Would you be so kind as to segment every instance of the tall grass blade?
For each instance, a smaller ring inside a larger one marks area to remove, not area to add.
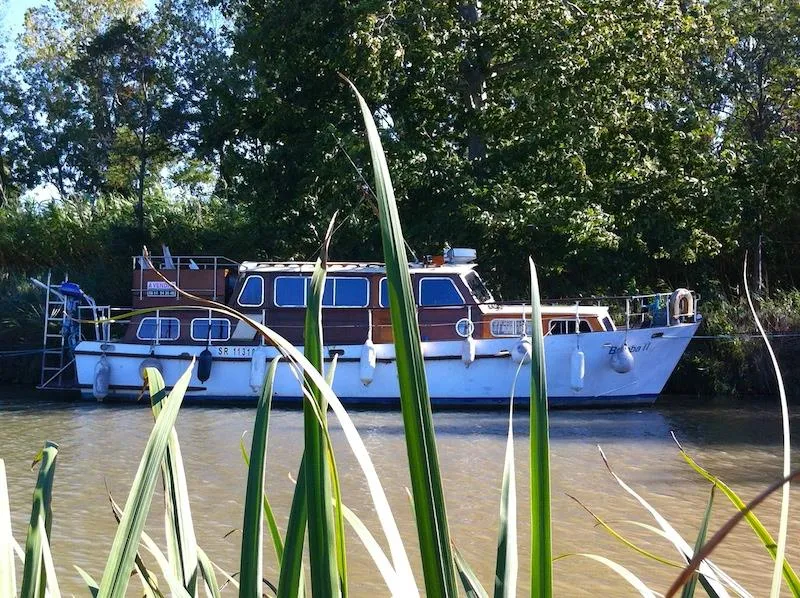
[[[708,562],[707,558],[711,553],[744,517],[744,511],[739,511],[724,524],[703,546],[701,550],[695,553],[665,594],[666,598],[673,597],[686,582],[696,569],[704,562]],[[769,486],[746,505],[746,512],[754,509],[768,497],[781,488],[788,482],[800,479],[800,469],[781,479]]]
[[[134,570],[141,582],[145,598],[163,598],[163,594],[160,589],[156,578],[147,567],[141,557],[140,553],[137,551],[134,560]],[[116,502],[106,486],[107,497],[111,506],[113,515],[118,525],[121,521],[122,517],[122,509]],[[142,532],[142,537],[146,536],[146,532]]]
[[[293,366],[303,371],[305,376],[310,378],[323,395],[339,422],[342,432],[358,463],[364,474],[373,504],[388,544],[395,569],[403,581],[406,596],[413,597],[419,594],[407,554],[396,522],[381,483],[363,440],[346,410],[323,376],[311,364],[291,343],[268,327],[224,305],[194,296],[175,286],[156,270],[155,272],[162,280],[173,287],[178,294],[192,299],[205,307],[196,307],[205,313],[209,311],[222,314],[240,320],[256,330],[266,340],[283,354]],[[287,533],[285,552],[288,552],[289,540],[289,526]],[[305,520],[299,534],[301,538],[305,528]],[[299,478],[298,487],[303,482]],[[186,305],[179,308],[186,309]]]
[[[47,575],[44,570],[43,555],[43,544],[45,536],[49,538],[52,524],[52,492],[58,445],[47,440],[41,453],[41,461],[36,485],[34,490],[31,515],[25,547],[25,559],[22,582],[20,589],[20,598],[33,598],[44,597],[47,584]]]
[[[693,558],[694,552],[690,546],[664,517],[642,497],[623,481],[611,468],[609,463],[601,448],[600,453],[608,470],[620,486],[640,503],[651,515],[669,540],[683,558],[689,561]],[[723,582],[732,588],[741,596],[747,596],[751,595],[728,575],[709,560],[702,560],[697,568],[700,575],[705,576],[713,589],[721,598],[727,598],[729,594],[723,585]]]
[[[212,598],[221,598],[221,592],[214,570],[213,564],[206,553],[199,547],[197,549],[200,574]]]
[[[58,585],[56,573],[49,542],[48,535],[44,530],[46,526],[44,521],[40,521],[40,529],[42,529],[42,560],[46,576],[46,590],[45,595],[49,598],[61,598],[60,590]]]
[[[416,312],[407,262],[403,236],[389,172],[379,135],[369,108],[355,86],[347,80],[358,101],[363,117],[373,165],[386,270],[390,309],[400,390],[400,400],[404,426],[412,489],[416,512],[416,520],[426,591],[429,598],[457,596],[457,585],[432,417]]]
[[[307,521],[312,594],[316,596],[338,596],[347,584],[343,581],[347,571],[338,571],[336,529],[331,498],[333,494],[328,452],[325,435],[327,405],[322,394],[313,382],[306,377],[305,382],[317,409],[308,400],[304,401],[305,470],[308,517]],[[326,265],[319,259],[312,274],[308,297],[305,324],[304,347],[305,356],[318,372],[323,373],[322,312],[322,303],[326,274]],[[318,421],[318,412],[322,421]]]
[[[270,534],[278,565],[280,566],[283,556],[284,547],[282,538],[272,506],[265,491],[262,498],[262,506]],[[240,450],[245,464],[249,469],[250,463],[250,458],[244,444],[244,434],[240,442]]]
[[[662,564],[677,568],[681,568],[684,566],[676,562],[659,556],[638,546],[618,532],[573,495],[567,494],[567,496],[576,502],[594,518],[595,522],[599,525],[612,536],[631,549],[645,557]],[[648,525],[633,521],[629,522],[643,527],[661,536],[668,540],[668,536],[661,530]]]
[[[755,323],[768,351],[778,386],[781,410],[783,443],[783,477],[788,478],[791,473],[791,450],[789,417],[787,399],[781,372],[776,356],[755,309],[749,289],[747,278],[747,257],[745,257],[743,271],[744,291]],[[780,595],[781,583],[781,577],[785,555],[788,530],[790,491],[790,485],[788,481],[782,490],[782,494],[777,543],[770,594],[770,598],[776,598]]]
[[[626,568],[611,560],[598,555],[585,553],[572,553],[558,557],[559,560],[566,557],[579,556],[593,560],[603,564],[611,569],[623,578],[638,591],[643,598],[657,598],[656,594],[645,585],[642,581]]]
[[[264,478],[266,466],[266,451],[275,375],[280,357],[276,357],[271,363],[264,382],[257,407],[251,449],[244,509],[240,563],[240,592],[246,596],[259,596],[261,591],[261,580],[263,576],[263,518]]]
[[[89,591],[93,598],[97,597],[99,590],[99,584],[93,579],[91,575],[77,565],[73,565],[73,566],[86,584]]]
[[[776,542],[754,512],[746,509],[746,504],[729,486],[696,463],[692,457],[686,452],[673,433],[672,436],[678,447],[683,458],[696,472],[715,485],[743,515],[747,522],[761,541],[765,548],[774,559],[776,555]],[[788,561],[784,558],[783,567],[783,576],[792,593],[795,598],[800,598],[800,580]]]
[[[532,338],[530,406],[530,496],[531,522],[531,597],[552,597],[552,535],[551,512],[548,409],[544,345],[541,315],[541,303],[537,272],[532,259],[530,258]]]
[[[165,512],[165,535],[168,549],[169,561],[172,565],[174,574],[191,596],[196,594],[198,563],[197,559],[196,540],[192,518],[188,489],[177,432],[173,428],[171,432],[166,455],[161,468],[164,490]],[[145,368],[145,377],[148,383],[152,411],[156,421],[162,409],[162,402],[167,395],[164,381],[159,371],[154,368]]]
[[[302,592],[302,580],[303,550],[308,512],[306,498],[305,456],[303,456],[299,469],[286,532],[283,556],[280,567],[277,598],[294,598]]]
[[[696,554],[702,547],[706,538],[711,515],[714,498],[715,487],[712,486],[706,509],[701,524],[695,544],[693,552]],[[696,573],[685,586],[682,594],[682,598],[693,598],[699,576]]]
[[[0,597],[7,598],[16,596],[16,572],[14,554],[14,541],[12,533],[11,517],[4,460],[0,459]]]
[[[514,598],[517,593],[518,562],[516,496],[514,456],[513,417],[514,393],[517,379],[523,365],[521,362],[515,375],[509,402],[509,417],[506,449],[501,489],[500,521],[498,537],[494,593],[494,598]]]
[[[124,598],[142,532],[151,503],[162,462],[165,457],[175,422],[191,377],[194,365],[193,361],[177,382],[165,400],[147,443],[125,506],[125,510],[113,542],[101,583],[99,595],[103,598]]]
[[[402,598],[405,596],[402,581],[397,575],[390,561],[379,544],[368,529],[358,517],[346,505],[342,505],[343,513],[345,518],[371,556],[394,598]]]
[[[454,545],[453,549],[456,568],[467,598],[488,598],[488,593],[483,587],[474,571],[458,549]]]

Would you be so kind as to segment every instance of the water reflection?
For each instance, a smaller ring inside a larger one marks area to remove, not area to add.
[[[666,588],[675,572],[637,556],[604,533],[566,493],[573,494],[639,544],[663,556],[675,557],[668,543],[625,521],[653,522],[646,513],[616,485],[603,466],[595,445],[601,444],[619,475],[653,503],[692,544],[707,498],[708,484],[682,463],[668,433],[672,430],[703,465],[725,479],[747,500],[780,474],[780,422],[775,401],[753,404],[729,400],[723,403],[667,402],[648,410],[558,411],[551,414],[554,539],[556,553],[595,552],[619,561],[659,591]],[[71,565],[78,564],[99,576],[116,529],[105,499],[105,483],[121,502],[126,496],[152,422],[145,406],[112,406],[78,402],[43,401],[39,396],[0,392],[0,455],[7,465],[16,539],[24,538],[35,475],[28,466],[46,438],[60,442],[54,499],[53,546],[64,592],[80,594],[84,591]],[[434,415],[453,539],[489,588],[493,579],[500,482],[508,416],[504,411],[443,411]],[[241,525],[245,472],[238,447],[241,434],[252,430],[252,408],[188,407],[179,416],[178,429],[187,469],[198,541],[225,570],[236,571],[239,535],[224,536]],[[375,462],[414,564],[417,560],[415,531],[405,489],[409,484],[399,411],[353,411],[352,415]],[[276,410],[270,430],[267,487],[281,525],[285,525],[302,444],[302,415],[296,410]],[[756,595],[763,595],[769,582],[770,560],[749,529],[739,528],[718,553],[715,560]],[[598,564],[571,556],[554,565],[558,596],[633,596],[625,582]],[[374,532],[380,530],[370,508],[369,492],[337,426],[331,426],[346,501]],[[527,413],[514,417],[518,474],[521,580],[528,579]],[[387,594],[370,560],[354,536],[349,538],[352,596],[371,596]],[[777,529],[777,500],[772,500],[758,514],[771,529]],[[733,509],[719,497],[712,529],[733,514]],[[163,519],[158,501],[148,527],[158,539]],[[267,551],[266,574],[275,575],[274,557]],[[790,530],[797,538],[796,507]],[[791,420],[794,434],[800,433],[797,416]],[[796,541],[789,552],[797,561]]]

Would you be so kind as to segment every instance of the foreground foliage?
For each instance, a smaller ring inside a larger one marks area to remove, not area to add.
[[[244,451],[248,469],[239,576],[220,571],[197,544],[175,423],[193,371],[193,362],[168,393],[158,369],[144,369],[155,422],[124,507],[111,501],[119,526],[99,584],[88,572],[77,569],[93,596],[123,597],[135,572],[147,597],[160,597],[165,593],[141,556],[149,553],[171,594],[186,598],[204,594],[219,596],[221,588],[215,569],[244,596],[252,597],[267,592],[293,598],[307,593],[320,598],[349,595],[344,529],[345,520],[368,550],[391,595],[406,598],[421,594],[382,484],[358,432],[330,385],[335,373],[335,359],[324,372],[321,331],[321,301],[326,273],[327,244],[314,270],[306,322],[304,355],[267,327],[223,305],[207,301],[203,307],[244,320],[283,354],[271,363],[259,398],[250,452]],[[363,114],[373,158],[400,381],[402,409],[425,596],[458,596],[460,586],[470,597],[489,595],[450,537],[434,431],[402,233],[387,166],[370,110],[355,90]],[[537,274],[531,262],[533,336],[530,366],[531,596],[547,598],[553,595],[547,397]],[[16,595],[15,555],[25,561],[19,594],[26,598],[60,596],[49,547],[52,518],[50,507],[58,446],[48,442],[43,449],[24,552],[12,537],[4,467],[0,460],[0,598]],[[277,527],[264,486],[273,380],[277,367],[293,367],[304,387],[304,454],[300,465],[288,525],[283,535]],[[749,596],[748,592],[707,557],[736,518],[706,543],[713,498],[709,499],[694,547],[646,500],[616,474],[602,454],[612,478],[651,515],[660,529],[650,528],[674,545],[685,572],[667,594],[672,595],[683,587],[683,597],[691,598],[698,583],[710,597]],[[702,469],[682,450],[685,460],[734,503],[775,561],[775,579],[770,596],[777,596],[783,578],[795,597],[800,595],[797,575],[784,558],[789,470],[788,412],[781,392],[785,445],[785,477],[760,496],[784,487],[781,528],[775,541],[734,491]],[[518,559],[512,421],[510,417],[501,496],[494,597],[516,595]],[[346,505],[340,491],[337,466],[328,431],[329,412],[335,416],[365,478],[384,538],[377,539]],[[167,554],[143,531],[159,477],[164,488]],[[640,579],[622,566],[597,554],[558,556],[587,558],[611,568],[643,596],[656,596]],[[277,587],[262,578],[264,523],[281,567]],[[595,516],[604,527],[642,554],[649,554],[626,540]]]

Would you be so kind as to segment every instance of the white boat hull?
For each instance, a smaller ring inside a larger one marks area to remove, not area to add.
[[[700,323],[640,329],[546,336],[545,344],[549,404],[555,407],[651,404],[659,395]],[[429,391],[433,404],[456,406],[507,404],[513,390],[515,401],[528,402],[530,395],[530,366],[518,364],[512,356],[519,338],[475,340],[475,359],[468,366],[462,358],[464,341],[423,343]],[[189,365],[191,357],[199,355],[205,347],[194,345],[150,345],[82,341],[75,350],[78,383],[85,398],[92,398],[97,362],[104,354],[110,367],[108,400],[124,400],[138,397],[143,387],[139,369],[144,358],[153,357],[159,360],[167,386],[172,386]],[[377,361],[371,382],[364,384],[361,379],[362,346],[325,346],[325,357],[339,353],[333,388],[344,403],[398,404],[399,390],[393,344],[375,345]],[[210,376],[205,382],[200,382],[195,369],[187,395],[188,400],[249,401],[257,399],[258,389],[251,386],[252,355],[258,347],[227,344],[210,346],[214,360]],[[278,369],[274,390],[274,402],[299,404],[301,395],[299,382],[291,367],[282,362]],[[611,365],[611,356],[626,342],[633,357],[633,367],[627,373],[618,373]],[[583,355],[583,376],[579,377],[574,354],[578,344]],[[272,347],[263,347],[256,358],[269,360],[277,354]]]

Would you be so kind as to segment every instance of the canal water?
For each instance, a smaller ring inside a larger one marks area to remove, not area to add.
[[[639,546],[666,558],[678,557],[668,542],[631,522],[655,524],[650,515],[617,485],[603,465],[596,446],[601,445],[619,476],[652,503],[692,545],[708,498],[710,486],[682,461],[669,435],[672,430],[694,457],[748,500],[781,475],[779,407],[776,399],[759,401],[729,398],[724,400],[664,401],[649,409],[558,411],[551,414],[551,451],[554,554],[592,553],[611,558],[634,572],[654,590],[663,592],[678,571],[637,555],[604,532],[569,495],[575,496]],[[62,593],[88,596],[73,565],[79,565],[99,579],[116,527],[106,499],[106,484],[118,502],[124,502],[153,421],[145,405],[105,405],[61,400],[5,388],[0,393],[0,455],[7,467],[15,537],[23,543],[36,473],[30,470],[31,461],[46,439],[60,443],[55,481],[52,542]],[[442,412],[434,414],[452,538],[490,592],[493,586],[500,489],[508,419],[504,411]],[[184,457],[198,542],[225,571],[236,572],[246,472],[238,446],[243,433],[249,446],[254,414],[253,408],[185,407],[179,415],[177,428]],[[352,411],[352,417],[369,450],[390,501],[421,584],[415,530],[406,491],[409,484],[400,412],[394,411]],[[302,444],[302,413],[296,409],[273,412],[269,440],[267,492],[282,526],[287,520]],[[712,558],[755,596],[767,596],[772,562],[749,527],[738,527]],[[600,563],[572,555],[553,564],[556,596],[636,596],[627,583]],[[520,596],[527,591],[529,574],[527,413],[514,417],[520,547]],[[345,501],[377,536],[380,532],[364,480],[335,422],[331,424]],[[388,594],[370,558],[352,533],[347,543],[352,596],[381,597]],[[788,556],[800,567],[800,495],[793,493]],[[155,502],[147,530],[163,544],[163,505],[160,494]],[[718,493],[711,528],[712,533],[736,510]],[[778,499],[771,499],[756,513],[771,530],[777,530]],[[274,555],[265,539],[265,575],[276,578]],[[800,418],[792,418],[794,435],[800,434]],[[131,595],[135,595],[137,581],[132,579]]]

